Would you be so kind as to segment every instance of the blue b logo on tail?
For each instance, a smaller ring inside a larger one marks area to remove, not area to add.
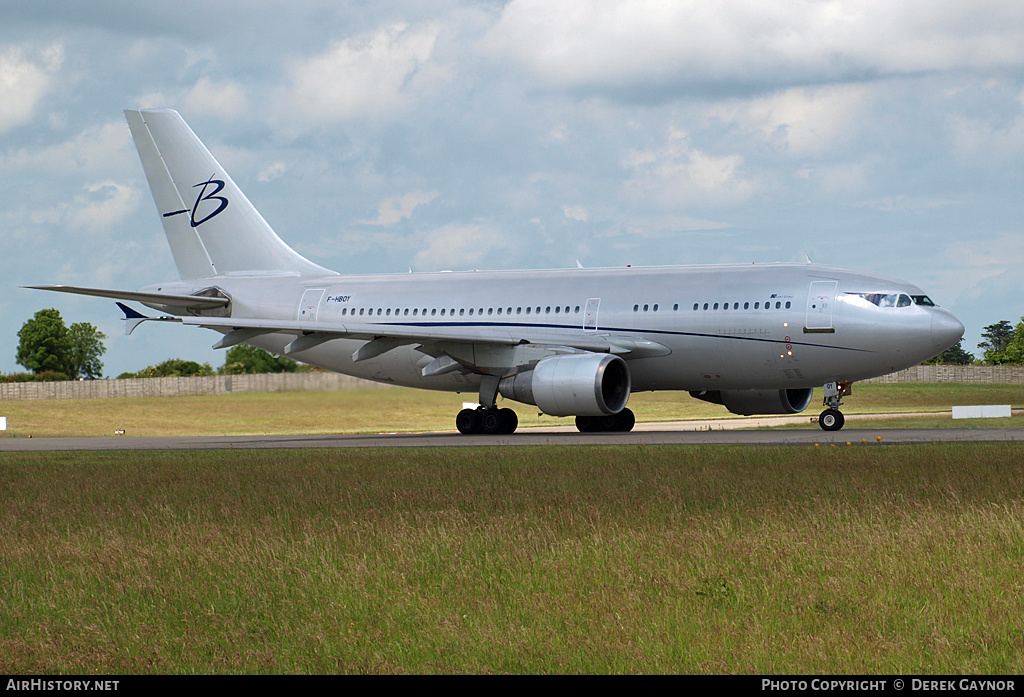
[[[216,195],[226,186],[224,180],[216,179],[212,177],[206,181],[195,184],[193,188],[202,187],[191,210],[184,209],[162,214],[165,218],[190,212],[190,225],[194,228],[209,220],[219,214],[228,206],[229,200],[225,197]],[[197,221],[197,215],[200,205],[204,201],[216,202],[216,208]],[[209,186],[215,187],[208,194],[207,191]]]

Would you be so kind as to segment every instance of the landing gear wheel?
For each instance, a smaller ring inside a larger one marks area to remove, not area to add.
[[[473,434],[513,434],[518,426],[518,418],[516,412],[507,408],[499,409],[495,408],[485,409],[464,409],[457,414],[456,421],[456,426],[460,433],[468,435]]]
[[[617,414],[615,431],[624,432],[630,432],[633,428],[635,424],[635,415],[630,409],[625,408]]]
[[[502,419],[498,409],[492,408],[483,410],[480,414],[479,419],[479,431],[484,434],[493,435],[501,432]]]
[[[635,424],[635,416],[631,410],[624,409],[616,414],[597,416],[577,416],[575,420],[577,429],[581,432],[630,432]]]
[[[478,431],[479,420],[476,410],[470,409],[463,409],[458,414],[456,418],[456,426],[460,433],[465,434],[472,434]]]
[[[518,416],[514,410],[508,408],[498,409],[501,424],[498,432],[502,434],[510,434],[514,433],[518,425]]]
[[[823,411],[819,417],[819,426],[826,431],[837,431],[843,428],[845,419],[842,413],[835,409],[830,408]]]

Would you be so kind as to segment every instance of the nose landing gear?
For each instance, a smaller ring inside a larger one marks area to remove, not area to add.
[[[818,424],[824,431],[837,431],[843,428],[845,421],[843,414],[839,410],[844,396],[851,394],[851,381],[826,383],[824,387],[824,404],[827,408],[819,415]]]

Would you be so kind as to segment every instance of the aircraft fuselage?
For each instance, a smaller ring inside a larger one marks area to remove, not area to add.
[[[425,334],[442,327],[459,327],[479,334],[479,339],[514,336],[525,343],[576,345],[580,340],[603,337],[651,341],[664,349],[625,353],[634,391],[675,390],[790,389],[819,386],[828,381],[856,381],[910,367],[944,350],[962,335],[962,325],[946,310],[914,300],[926,296],[918,286],[893,278],[811,263],[747,265],[612,268],[530,271],[459,272],[319,277],[217,277],[150,287],[161,292],[190,294],[214,286],[232,298],[230,317],[281,321],[302,319],[327,324],[361,323],[420,328]],[[420,388],[459,391],[475,389],[480,375],[456,373],[426,377],[420,372],[433,358],[411,344],[401,345],[369,360],[353,361],[353,355],[367,340],[337,338],[294,355],[303,362],[362,378]],[[266,334],[247,342],[280,354],[294,334]],[[874,293],[909,299],[901,306],[880,307],[864,299]]]

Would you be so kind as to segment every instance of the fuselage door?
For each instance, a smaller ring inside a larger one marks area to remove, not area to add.
[[[306,321],[313,322],[317,321],[318,308],[321,300],[325,292],[325,289],[308,289],[303,294],[299,306],[297,316],[297,321]]]
[[[838,281],[818,281],[810,283],[809,297],[808,297],[805,326],[806,330],[822,332],[834,331],[833,322],[833,312]]]
[[[598,298],[592,298],[587,300],[585,311],[583,327],[584,331],[597,331],[597,322],[600,299]]]

